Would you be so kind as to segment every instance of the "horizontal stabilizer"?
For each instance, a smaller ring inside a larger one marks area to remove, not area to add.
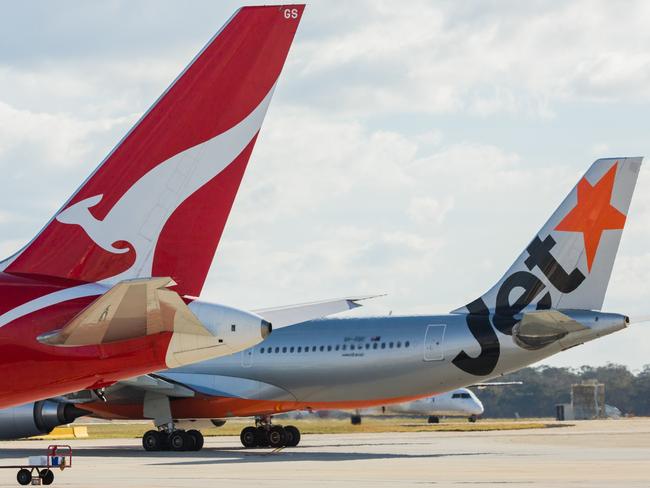
[[[111,288],[83,310],[61,329],[40,336],[39,341],[48,345],[72,346],[96,345],[126,340],[158,333],[175,331],[175,325],[178,321],[183,332],[206,336],[211,335],[194,317],[177,293],[165,288],[176,284],[169,278],[124,280]]]
[[[539,310],[525,313],[520,321],[513,327],[512,334],[518,345],[527,349],[537,349],[556,341],[573,332],[577,332],[589,329],[574,319],[556,310]]]
[[[298,304],[257,310],[254,312],[263,317],[267,320],[273,323],[273,328],[276,329],[304,322],[310,320],[326,317],[335,314],[357,308],[362,306],[361,301],[379,297],[385,295],[362,295]]]

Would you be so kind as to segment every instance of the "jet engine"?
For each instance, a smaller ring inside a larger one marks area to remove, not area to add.
[[[77,407],[73,404],[60,402],[52,400],[44,400],[6,409],[0,410],[0,439],[7,440],[46,434],[52,431],[55,427],[73,422],[76,419],[90,413]]]

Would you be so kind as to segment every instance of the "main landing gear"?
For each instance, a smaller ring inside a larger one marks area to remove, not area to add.
[[[431,424],[431,423],[436,424],[440,422],[440,420],[438,416],[429,416],[427,420],[427,422]]]
[[[171,409],[170,398],[166,395],[155,392],[146,391],[144,397],[143,408],[144,416],[153,419],[155,425],[158,430],[150,430],[145,433],[142,439],[142,445],[146,451],[198,451],[202,449],[204,442],[204,436],[197,430],[187,430],[177,429],[171,413]]]
[[[286,447],[294,447],[299,444],[301,437],[299,429],[294,426],[271,425],[271,417],[259,417],[255,419],[255,427],[250,426],[245,428],[241,431],[240,438],[242,444],[245,448],[264,447],[271,447],[275,448]]]
[[[171,430],[171,432],[164,430],[150,430],[145,433],[142,439],[142,445],[146,451],[198,451],[202,449],[204,442],[204,436],[197,430],[192,429],[187,431],[181,430]]]

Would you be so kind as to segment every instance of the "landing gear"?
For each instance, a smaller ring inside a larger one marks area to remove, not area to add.
[[[477,420],[477,416],[475,415],[470,415],[472,416],[468,417],[468,421],[472,423],[475,423]]]
[[[143,448],[147,451],[164,451],[168,450],[179,451],[198,451],[202,449],[204,442],[203,435],[197,430],[193,430],[188,431],[180,430],[172,430],[171,432],[151,430],[146,432],[142,439]]]
[[[241,432],[240,436],[240,440],[242,444],[245,448],[252,448],[258,446],[258,435],[257,428],[249,426],[249,427],[244,428]]]
[[[165,446],[167,438],[163,432],[152,430],[148,430],[143,436],[142,440],[143,448],[147,451],[160,451],[165,450]]]
[[[300,433],[299,429],[294,426],[289,425],[289,426],[284,427],[285,433],[287,435],[286,446],[289,447],[294,447],[298,445],[300,441],[301,437],[301,433]]]
[[[435,416],[429,416],[427,421],[431,424],[437,424],[440,422],[439,417]]]
[[[271,425],[271,417],[259,417],[255,419],[256,427],[248,426],[241,431],[240,438],[242,444],[245,448],[264,447],[271,447],[275,448],[286,447],[294,447],[299,444],[301,437],[299,429],[294,426]]]
[[[188,431],[187,432],[188,435],[193,438],[194,442],[194,451],[199,451],[203,448],[204,442],[204,437],[199,430],[192,429]]]
[[[350,419],[352,425],[359,425],[362,423],[362,419],[360,415],[352,415]]]

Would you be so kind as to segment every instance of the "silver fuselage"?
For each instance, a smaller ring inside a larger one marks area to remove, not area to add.
[[[486,347],[469,327],[466,315],[370,317],[316,320],[274,331],[266,340],[254,347],[232,356],[220,358],[164,372],[160,376],[176,381],[204,394],[263,400],[310,402],[369,402],[425,396],[465,386],[522,368],[565,349],[624,328],[627,320],[622,315],[580,311],[573,314],[588,328],[571,334],[538,350],[525,350],[514,342],[512,336],[496,331],[498,343]],[[490,370],[481,375],[468,373],[460,360],[464,356],[466,365],[485,357],[494,363]]]

